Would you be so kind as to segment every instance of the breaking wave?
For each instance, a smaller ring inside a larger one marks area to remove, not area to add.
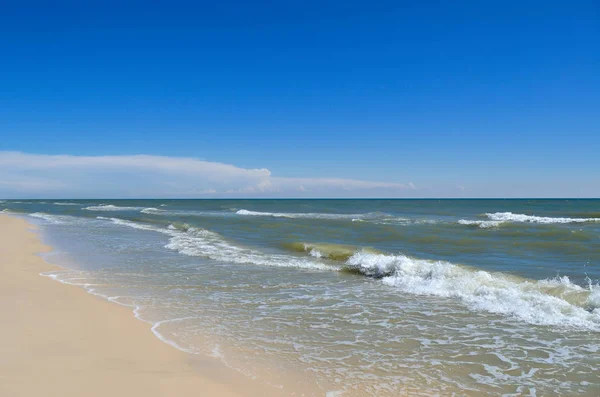
[[[600,218],[581,218],[559,217],[546,217],[521,214],[517,214],[510,212],[499,212],[495,213],[486,213],[485,216],[490,220],[466,220],[462,219],[458,221],[459,224],[466,225],[474,225],[483,228],[489,228],[496,227],[508,222],[523,223],[552,224],[586,223],[589,222],[600,222]]]
[[[579,218],[557,217],[545,217],[520,214],[516,214],[509,212],[499,212],[497,213],[487,213],[486,216],[491,220],[505,222],[519,222],[540,223],[544,224],[563,223],[577,223],[596,222],[600,222],[600,218]]]
[[[139,207],[115,206],[116,205],[98,205],[96,206],[91,206],[83,208],[84,210],[93,211],[125,211],[138,210],[141,208]]]
[[[32,213],[28,215],[31,217],[41,219],[53,224],[61,224],[64,222],[57,216],[48,214],[40,212],[35,212],[37,213]]]
[[[291,243],[287,248],[308,254],[306,258],[283,254],[263,252],[234,244],[217,233],[185,224],[172,224],[166,227],[116,218],[96,217],[99,219],[130,228],[161,233],[168,237],[166,248],[176,251],[184,255],[202,257],[230,264],[248,264],[264,266],[290,267],[314,270],[347,271],[378,279],[385,284],[396,288],[403,293],[434,296],[455,299],[473,310],[494,313],[537,325],[580,328],[600,332],[600,285],[590,283],[586,288],[573,283],[566,277],[542,280],[531,280],[499,272],[490,272],[448,262],[419,259],[403,255],[386,254],[344,245],[320,243]],[[54,223],[62,223],[62,217],[41,213],[34,213],[29,215]]]
[[[368,248],[358,248],[354,246],[328,243],[314,243],[294,242],[284,244],[284,248],[298,252],[304,252],[314,257],[340,261],[346,261],[356,253],[357,251],[362,250],[366,252],[380,253],[374,249]]]
[[[280,218],[303,219],[321,219],[342,220],[365,219],[374,218],[380,215],[376,213],[358,214],[344,214],[322,213],[284,213],[264,212],[252,211],[244,209],[236,211],[236,215],[249,216],[254,216],[271,217]]]
[[[277,254],[268,254],[252,249],[237,246],[227,241],[220,235],[211,231],[190,227],[186,224],[164,228],[114,218],[110,218],[111,222],[139,229],[156,231],[167,235],[171,238],[165,247],[190,256],[199,256],[230,263],[293,267],[324,270],[351,271],[382,280],[384,284],[397,288],[403,292],[418,295],[428,295],[457,299],[473,309],[509,316],[532,324],[577,327],[600,332],[600,286],[591,284],[586,288],[574,284],[566,277],[547,280],[530,280],[498,272],[489,272],[447,262],[418,259],[402,255],[393,255],[369,252],[365,250],[355,251],[350,247],[341,245],[293,243],[291,247],[296,250],[306,252],[317,260],[312,260]],[[321,262],[321,258],[344,260],[344,265],[336,266]]]
[[[157,208],[151,207],[147,207],[149,208],[145,208],[140,211],[141,213],[155,215],[159,215],[165,212],[166,211]]]
[[[448,262],[417,259],[402,255],[374,254],[360,251],[354,254],[346,263],[349,269],[371,277],[381,278],[384,283],[397,288],[403,292],[419,295],[428,295],[458,299],[473,309],[510,316],[537,325],[570,326],[600,331],[600,286],[591,284],[586,288],[574,284],[566,277],[539,281],[525,279],[498,272],[490,272],[453,264]]]
[[[115,218],[97,218],[109,220],[116,224],[142,230],[158,232],[170,237],[165,247],[185,255],[203,257],[224,262],[240,264],[249,264],[269,266],[291,267],[320,270],[333,270],[333,266],[324,263],[303,258],[299,258],[287,255],[268,254],[248,248],[237,246],[229,242],[217,233],[204,229],[192,227],[186,224],[173,224],[166,228]]]

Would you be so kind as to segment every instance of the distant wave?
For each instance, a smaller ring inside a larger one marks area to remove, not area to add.
[[[148,214],[159,215],[165,212],[166,211],[157,208],[151,207],[147,207],[149,208],[145,208],[140,211],[141,213]]]
[[[224,211],[206,210],[205,211],[199,210],[173,210],[150,207],[146,208],[142,208],[140,212],[146,214],[160,216],[195,217],[218,217],[218,218],[235,216],[232,212],[228,211]]]
[[[295,219],[299,218],[314,219],[350,219],[364,217],[370,214],[342,214],[320,213],[285,213],[263,212],[253,211],[241,209],[236,212],[237,215],[250,216],[277,217],[275,218],[290,218]]]
[[[93,211],[123,211],[138,210],[141,208],[139,207],[128,207],[124,206],[106,205],[99,205],[95,206],[91,206],[83,208],[84,210]]]
[[[77,206],[82,205],[78,203],[62,202],[55,202],[52,204],[60,206]]]
[[[486,216],[490,219],[495,221],[510,222],[524,222],[548,224],[557,223],[575,223],[596,222],[600,222],[600,218],[579,218],[557,217],[546,217],[534,216],[522,214],[516,214],[509,212],[500,212],[496,213],[487,213]]]
[[[283,218],[298,219],[316,219],[339,220],[349,220],[353,222],[368,221],[368,222],[395,223],[404,223],[406,222],[417,223],[420,221],[412,221],[405,218],[395,217],[379,212],[352,214],[320,213],[299,213],[293,212],[289,213],[279,212],[268,212],[252,211],[244,209],[240,209],[235,212],[238,215],[249,216]]]
[[[245,216],[267,217],[296,219],[317,219],[334,220],[358,222],[365,222],[374,224],[389,225],[407,225],[424,224],[437,223],[438,221],[430,219],[411,219],[393,216],[379,212],[352,214],[318,213],[289,213],[252,211],[244,209],[239,209],[235,214]]]
[[[521,214],[515,214],[511,212],[499,212],[495,213],[486,213],[485,216],[490,220],[466,220],[462,219],[458,221],[459,224],[466,225],[478,226],[482,228],[489,228],[496,227],[508,222],[523,223],[554,224],[582,223],[593,222],[600,222],[600,218],[581,218],[559,217],[546,217]]]

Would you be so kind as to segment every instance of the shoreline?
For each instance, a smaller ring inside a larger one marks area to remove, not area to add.
[[[15,396],[97,396],[116,395],[173,396],[200,395],[229,397],[282,395],[282,390],[275,391],[249,379],[215,359],[186,353],[158,339],[153,333],[151,324],[136,319],[129,308],[115,304],[89,293],[79,286],[63,284],[41,274],[63,269],[45,261],[39,254],[50,252],[52,248],[42,243],[34,230],[35,226],[18,217],[0,214],[0,294],[2,298],[2,324],[0,328],[0,395]]]

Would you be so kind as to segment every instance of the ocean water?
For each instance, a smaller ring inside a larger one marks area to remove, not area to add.
[[[290,391],[302,388],[304,395],[353,396],[424,395],[600,396],[600,200],[70,200],[24,201],[0,201],[1,211],[22,216],[39,225],[44,240],[56,248],[46,259],[66,268],[46,275],[58,281],[75,284],[116,303],[131,307],[136,317],[153,325],[152,330],[159,339],[187,352],[213,356],[254,380]]]

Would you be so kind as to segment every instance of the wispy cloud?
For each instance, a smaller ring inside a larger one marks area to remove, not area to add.
[[[143,155],[104,156],[47,155],[16,152],[0,152],[0,197],[7,197],[167,197],[267,197],[402,197],[416,187],[411,183],[380,182],[338,178],[288,178],[274,175],[266,168],[247,169],[228,164],[206,161],[194,158]]]

